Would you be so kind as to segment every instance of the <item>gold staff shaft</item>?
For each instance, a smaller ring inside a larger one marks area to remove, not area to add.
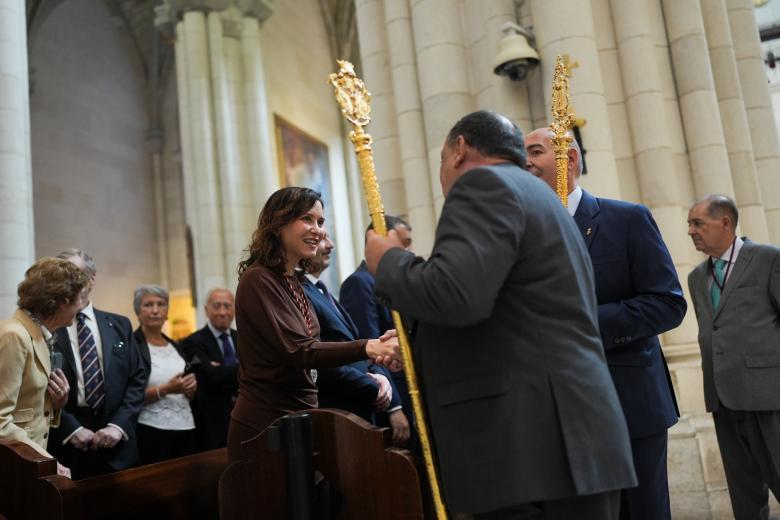
[[[370,95],[365,88],[364,82],[355,75],[352,64],[342,60],[338,60],[340,71],[330,75],[329,81],[334,86],[336,97],[346,118],[354,125],[354,129],[350,134],[350,138],[354,145],[360,169],[364,192],[375,231],[383,236],[387,236],[388,231],[385,223],[384,210],[375,171],[371,148],[372,138],[362,129],[370,120]],[[415,366],[410,344],[400,313],[393,309],[392,317],[397,332],[408,388],[412,403],[418,435],[420,441],[437,519],[447,520],[447,514],[441,494],[421,395],[419,389]]]
[[[555,152],[556,162],[556,192],[564,207],[568,207],[568,151],[573,138],[571,131],[575,120],[575,115],[570,106],[569,81],[570,72],[563,55],[558,55],[556,59],[556,65],[553,78],[551,107],[553,119],[550,129],[552,135],[551,140]]]

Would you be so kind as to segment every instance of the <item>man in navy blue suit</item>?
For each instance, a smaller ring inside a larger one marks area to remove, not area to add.
[[[670,377],[657,335],[674,328],[681,323],[687,308],[672,260],[649,209],[643,205],[594,197],[577,185],[582,169],[579,148],[574,140],[568,152],[569,209],[587,245],[594,269],[600,331],[610,371],[628,424],[634,462],[640,486],[622,491],[621,518],[656,520],[671,518],[667,476],[667,429],[676,423],[679,414]],[[540,128],[530,133],[525,140],[528,170],[555,189],[556,179],[555,155],[548,128]]]
[[[366,360],[335,368],[322,368],[318,370],[317,383],[319,394],[319,405],[323,408],[336,408],[349,411],[372,423],[381,423],[381,415],[386,415],[389,423],[393,430],[393,438],[395,445],[403,446],[409,438],[409,423],[403,412],[401,400],[393,385],[387,369],[383,367],[369,364]],[[320,244],[314,263],[316,267],[312,272],[307,273],[303,288],[317,316],[320,326],[320,336],[322,341],[353,341],[362,337],[348,313],[330,293],[327,287],[318,277],[329,265],[334,245],[327,233]]]
[[[388,330],[395,328],[389,308],[376,301],[374,293],[374,277],[368,270],[364,260],[353,273],[342,284],[340,294],[340,302],[355,322],[361,338],[378,337]],[[391,215],[385,215],[385,222],[388,230],[395,230],[405,249],[410,251],[412,243],[412,227],[402,219]],[[404,417],[413,418],[413,411],[404,372],[400,371],[391,373],[393,384],[403,404]],[[416,431],[413,422],[410,428],[410,440],[406,447],[414,452],[418,451]],[[367,228],[366,233],[373,228],[373,222]]]
[[[79,314],[73,325],[57,330],[54,350],[63,354],[63,369],[71,388],[67,403],[62,411],[60,428],[50,430],[49,450],[64,465],[71,469],[73,479],[81,479],[128,468],[137,462],[136,422],[143,405],[147,376],[134,340],[130,321],[127,317],[98,310],[90,302]],[[83,270],[90,278],[89,291],[94,287],[96,272],[95,260],[79,249],[69,249],[57,256],[70,261]]]

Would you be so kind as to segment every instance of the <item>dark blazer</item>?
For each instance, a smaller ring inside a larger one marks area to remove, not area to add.
[[[377,338],[386,331],[395,328],[389,308],[382,303],[377,301],[374,293],[375,281],[374,277],[368,270],[364,260],[353,273],[342,283],[339,301],[353,320],[361,338]],[[385,369],[378,367],[388,373],[393,387],[393,402],[390,407],[396,406],[396,395],[399,399],[405,415],[410,422],[410,440],[405,447],[416,453],[418,449],[417,435],[414,419],[413,408],[404,371],[390,372]],[[380,425],[385,425],[385,418],[378,417]]]
[[[512,164],[476,168],[462,175],[453,185],[443,207],[432,252],[427,261],[397,247],[386,252],[376,274],[376,294],[405,315],[419,320],[414,346],[448,507],[454,512],[480,513],[532,502],[599,493],[636,485],[627,428],[609,372],[600,340],[593,274],[587,250],[572,219],[546,184]]]
[[[377,338],[387,330],[395,328],[389,309],[384,305],[376,301],[374,292],[375,280],[373,275],[368,270],[364,260],[354,272],[342,283],[339,298],[340,303],[347,311],[353,320],[362,338]]]
[[[370,422],[375,422],[373,403],[379,390],[379,384],[367,374],[370,370],[385,375],[392,384],[392,379],[383,367],[370,366],[367,359],[339,367],[319,369],[317,381],[319,406],[323,408],[336,408],[349,411]],[[329,301],[307,278],[302,285],[320,324],[320,337],[322,341],[353,341],[362,337],[346,310],[336,301],[341,315],[333,311]],[[401,404],[400,398],[397,394],[397,390],[393,387],[393,396],[390,406],[397,406]]]
[[[687,307],[672,259],[649,209],[645,206],[621,201],[597,198],[584,190],[574,219],[586,243],[593,265],[598,305],[599,326],[608,365],[633,439],[662,432],[677,422],[678,410],[670,377],[657,335],[677,327],[682,321]]]
[[[713,310],[709,293],[709,275],[707,261],[703,262],[690,273],[688,281],[699,327],[699,344],[701,349],[706,411],[715,412],[721,401],[728,409],[748,411],[780,411],[780,393],[777,388],[780,377],[780,250],[774,246],[755,243],[746,239],[727,280],[717,309]]]
[[[101,421],[102,427],[110,423],[120,426],[128,436],[128,440],[122,440],[113,451],[109,461],[110,466],[117,470],[129,468],[137,461],[138,455],[135,430],[138,416],[143,405],[147,376],[132,331],[129,319],[123,316],[94,309],[94,312],[102,343],[105,398]],[[49,446],[55,455],[63,440],[81,426],[75,416],[78,405],[78,394],[76,370],[76,364],[81,362],[74,357],[66,327],[55,332],[57,336],[55,349],[63,354],[63,370],[71,387],[67,404],[62,411],[60,427],[52,430]]]
[[[225,365],[222,349],[207,324],[182,341],[182,351],[186,360],[191,361],[196,355],[201,362],[195,370],[198,386],[192,407],[196,425],[198,450],[208,450],[226,447],[227,431],[238,387],[238,363],[231,365]],[[230,332],[234,347],[237,349],[238,341],[236,330],[231,328]],[[216,367],[210,364],[213,361],[221,364]]]

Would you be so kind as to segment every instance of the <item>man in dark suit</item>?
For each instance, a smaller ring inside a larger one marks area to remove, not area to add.
[[[319,406],[323,408],[336,408],[349,411],[372,423],[377,423],[375,412],[386,414],[393,432],[394,444],[401,446],[405,444],[409,437],[409,423],[402,409],[402,403],[392,383],[387,368],[375,365],[369,365],[368,361],[360,361],[345,366],[319,369],[317,379]],[[334,245],[327,232],[320,244],[314,263],[315,268],[306,275],[303,288],[317,316],[320,326],[320,337],[322,341],[352,341],[362,338],[348,313],[330,293],[326,285],[318,278],[330,264],[330,258]]]
[[[78,314],[74,324],[56,331],[55,350],[63,354],[63,369],[71,388],[67,404],[62,411],[60,427],[50,430],[50,448],[53,455],[63,464],[69,467],[75,480],[128,468],[136,463],[138,456],[135,430],[138,416],[142,407],[147,379],[132,333],[131,323],[127,317],[98,310],[90,303]],[[70,261],[85,271],[90,278],[89,291],[94,287],[96,268],[93,259],[81,250],[69,249],[57,256]]]
[[[675,424],[679,415],[670,377],[657,335],[680,325],[687,307],[672,259],[649,209],[645,206],[616,200],[597,198],[577,185],[583,168],[579,148],[573,140],[568,152],[568,211],[573,217],[587,246],[593,264],[600,331],[607,361],[629,428],[634,463],[639,483],[639,487],[623,490],[621,518],[659,520],[671,518],[667,473],[668,428]],[[555,154],[548,127],[530,132],[525,141],[529,171],[546,182],[554,191],[556,184]]]
[[[231,327],[235,316],[234,297],[231,291],[225,288],[213,288],[208,292],[205,307],[207,323],[204,327],[183,340],[182,346],[186,359],[191,363],[196,357],[195,371],[198,381],[198,388],[193,404],[193,411],[196,424],[197,448],[202,451],[225,447],[230,416],[236,397],[238,386],[238,360],[236,355],[237,331]]]
[[[522,133],[508,118],[481,110],[463,117],[451,130],[441,152],[440,177],[445,198],[432,253],[427,261],[404,250],[393,231],[387,239],[370,232],[366,248],[367,267],[376,274],[376,293],[392,307],[418,321],[414,347],[445,495],[451,513],[473,514],[475,518],[524,518],[610,520],[618,517],[619,489],[636,485],[627,428],[609,372],[600,338],[592,268],[586,248],[572,219],[546,185],[526,172]]]
[[[395,328],[389,308],[377,301],[374,292],[374,276],[368,271],[364,260],[354,272],[342,283],[339,300],[353,320],[358,330],[360,338],[370,338],[379,337],[388,330]],[[413,419],[413,410],[404,371],[391,372],[391,379],[395,395],[401,399],[404,417],[409,419]],[[410,251],[413,242],[411,226],[402,219],[391,215],[385,215],[385,222],[388,230],[395,230],[405,249]],[[414,452],[418,452],[419,448],[416,430],[413,421],[409,421],[409,437],[406,447]],[[373,222],[367,228],[366,232],[373,229]]]
[[[712,413],[727,480],[735,520],[768,519],[768,488],[780,500],[780,300],[780,249],[774,246],[755,243],[737,236],[738,211],[733,201],[722,195],[711,195],[693,205],[688,214],[688,231],[696,249],[709,256],[690,273],[688,283],[698,322],[706,409]]]

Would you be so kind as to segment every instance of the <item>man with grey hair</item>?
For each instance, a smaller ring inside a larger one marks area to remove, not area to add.
[[[670,376],[657,335],[679,326],[687,307],[672,259],[649,209],[643,205],[595,197],[578,186],[582,169],[581,150],[574,139],[568,152],[568,212],[573,218],[588,249],[594,270],[600,333],[610,371],[628,424],[633,458],[639,486],[621,491],[621,518],[656,520],[671,518],[667,473],[668,428],[675,424],[679,415]],[[556,161],[549,128],[539,128],[526,137],[528,170],[555,190],[557,177]]]
[[[208,291],[205,307],[207,322],[205,326],[182,341],[182,349],[188,361],[192,361],[196,356],[199,361],[195,372],[198,380],[198,388],[193,405],[193,411],[195,415],[198,450],[209,450],[225,447],[229,422],[238,387],[237,331],[231,327],[235,316],[234,295],[228,288],[213,288]]]
[[[70,384],[71,390],[66,406],[62,411],[60,428],[51,430],[50,446],[53,454],[65,465],[71,468],[73,479],[81,479],[131,467],[137,460],[136,422],[143,404],[146,377],[132,333],[131,323],[127,317],[95,309],[91,301],[78,314],[73,325],[57,330],[55,349],[63,354],[63,370]],[[57,256],[79,266],[90,278],[88,292],[94,287],[97,272],[93,258],[79,249],[68,249]]]
[[[689,274],[688,281],[699,327],[699,343],[701,351],[706,410],[712,413],[727,480],[735,520],[768,519],[768,487],[780,499],[780,317],[780,249],[771,245],[758,244],[737,235],[738,211],[733,201],[724,195],[711,195],[693,204],[688,213],[688,232],[696,249],[709,256]]]

